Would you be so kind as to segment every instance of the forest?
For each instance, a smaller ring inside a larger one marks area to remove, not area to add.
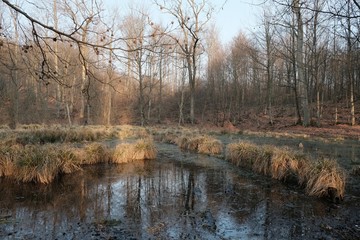
[[[359,213],[360,209],[360,114],[359,110],[360,90],[360,0],[267,0],[246,2],[259,9],[256,23],[252,29],[236,29],[238,33],[228,42],[224,42],[217,16],[233,0],[164,0],[134,1],[86,0],[0,0],[0,239],[360,239]],[[126,9],[119,3],[132,2]]]
[[[168,1],[154,0],[150,4],[170,21],[158,23],[150,17],[150,10],[140,5],[135,5],[124,14],[108,11],[101,0],[8,1],[2,0],[0,4],[0,124],[14,128],[20,124],[57,124],[70,125],[97,124],[107,125],[126,124],[148,125],[158,123],[194,124],[201,123],[218,126],[231,125],[237,126],[247,121],[254,125],[298,124],[304,126],[320,126],[326,124],[338,124],[357,125],[359,115],[358,106],[360,85],[359,68],[359,28],[360,7],[357,1],[334,1],[314,0],[310,1],[270,0],[259,4],[258,8],[263,8],[258,27],[250,34],[241,32],[226,45],[221,42],[216,23],[212,21],[219,7],[209,0],[190,1],[176,0]]]

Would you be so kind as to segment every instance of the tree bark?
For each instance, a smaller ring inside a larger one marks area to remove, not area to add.
[[[302,16],[299,0],[294,0],[294,11],[296,15],[297,25],[297,41],[296,58],[298,78],[299,83],[301,87],[302,93],[301,91],[303,114],[303,126],[309,126],[310,124],[309,102],[308,101],[308,88],[307,83],[305,78],[304,59],[303,47],[304,45],[304,39],[303,41],[304,36]]]

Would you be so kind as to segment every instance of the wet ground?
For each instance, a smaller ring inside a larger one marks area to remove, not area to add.
[[[301,188],[290,184],[285,184],[243,169],[239,169],[220,159],[180,151],[176,145],[158,144],[159,153],[157,160],[120,165],[101,165],[88,167],[82,172],[64,176],[55,183],[45,186],[26,184],[17,184],[0,178],[0,239],[360,239],[360,196],[357,188],[352,186],[360,179],[353,178],[349,193],[347,192],[343,203],[336,205],[325,200],[307,197]],[[307,149],[306,142],[303,149]]]

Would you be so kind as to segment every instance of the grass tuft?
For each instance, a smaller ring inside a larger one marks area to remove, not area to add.
[[[112,157],[111,162],[116,163],[124,163],[131,162],[135,160],[146,160],[155,159],[157,154],[157,151],[154,143],[152,139],[146,138],[148,139],[141,139],[133,143],[123,143],[118,145],[115,149]]]
[[[336,161],[327,159],[316,161],[312,161],[304,154],[290,150],[286,148],[280,148],[268,146],[260,146],[247,142],[230,143],[226,149],[226,159],[233,163],[235,165],[249,168],[256,172],[266,175],[268,175],[275,179],[285,181],[294,181],[298,184],[305,187],[306,193],[311,196],[331,198],[334,201],[339,201],[343,199],[345,188],[345,175],[343,170],[338,165]]]
[[[222,143],[218,140],[212,137],[204,135],[202,136],[196,135],[198,136],[183,135],[177,139],[176,142],[177,144],[181,149],[188,150],[203,154],[214,155],[220,155],[223,151],[223,147]]]
[[[324,197],[328,197],[336,201],[343,200],[345,189],[345,175],[344,171],[340,168],[338,164],[335,160],[327,159],[322,159],[311,166],[307,174],[307,179],[306,192],[311,196]]]
[[[90,143],[81,148],[73,148],[72,151],[76,157],[77,163],[81,165],[88,165],[93,164],[104,163],[109,162],[110,155],[109,150],[106,146],[100,143]]]

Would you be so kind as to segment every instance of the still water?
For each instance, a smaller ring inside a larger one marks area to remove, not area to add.
[[[338,238],[344,235],[343,225],[350,226],[351,236],[358,236],[356,223],[360,220],[357,214],[360,210],[359,199],[355,196],[349,197],[344,205],[335,208],[327,201],[305,196],[301,188],[283,183],[234,167],[223,160],[180,151],[176,146],[165,144],[158,144],[159,153],[157,160],[143,161],[121,165],[101,165],[87,167],[84,171],[64,176],[55,183],[45,186],[26,184],[17,184],[0,178],[0,239],[289,239]]]

